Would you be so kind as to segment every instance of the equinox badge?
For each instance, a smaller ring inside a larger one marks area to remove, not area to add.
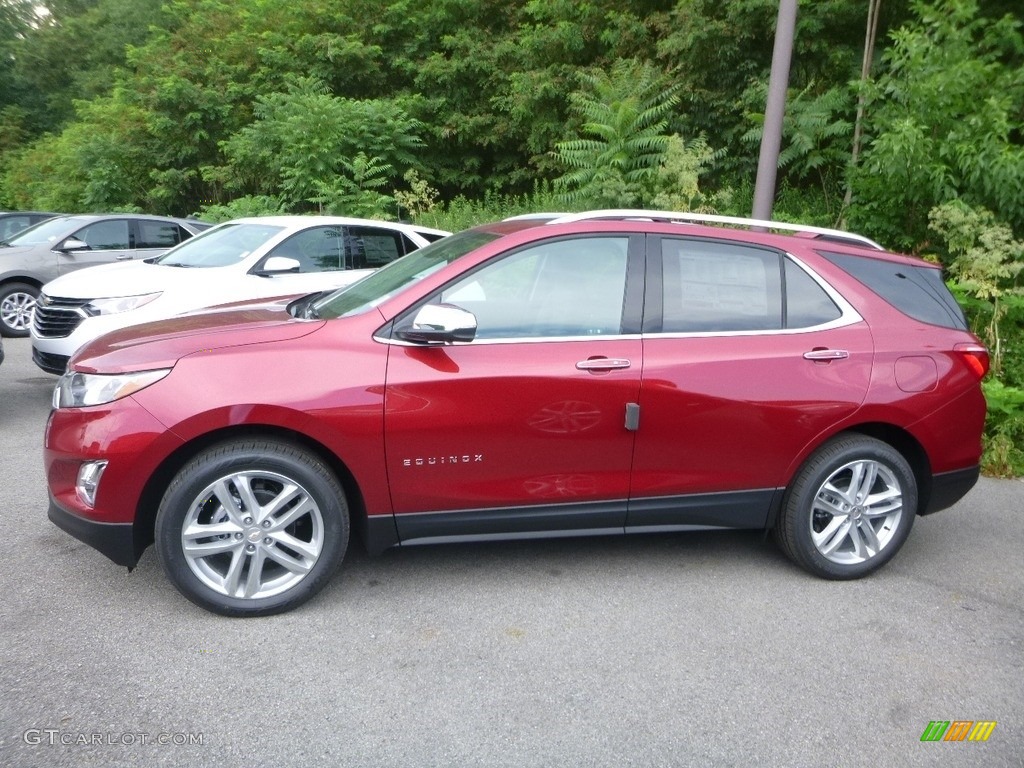
[[[465,454],[463,455],[446,455],[420,458],[406,459],[402,460],[402,465],[406,467],[414,467],[458,464],[483,463],[483,454]]]

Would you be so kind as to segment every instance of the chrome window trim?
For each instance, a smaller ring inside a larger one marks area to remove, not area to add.
[[[857,324],[863,320],[858,313],[854,312],[851,317],[843,316],[828,323],[801,328],[740,331],[712,331],[690,332],[654,332],[644,335],[644,339],[681,338],[747,337],[766,336],[792,336],[835,329]]]
[[[470,342],[455,342],[451,344],[434,346],[470,346],[516,344],[528,344],[575,341],[616,341],[671,338],[707,338],[730,337],[791,336],[843,328],[863,322],[863,317],[839,292],[799,258],[788,252],[783,252],[783,257],[789,259],[823,289],[840,310],[840,316],[834,320],[816,325],[797,328],[765,329],[742,331],[654,332],[639,334],[607,334],[578,336],[512,337],[485,339],[476,339]],[[429,345],[389,338],[378,331],[373,336],[374,340],[381,343],[406,347],[424,347]],[[384,328],[391,327],[389,322]]]
[[[372,338],[379,343],[407,347],[421,347],[436,346],[440,347],[551,343],[555,342],[608,341],[622,341],[669,338],[708,338],[774,336],[793,336],[836,329],[851,326],[864,320],[855,310],[848,314],[827,323],[802,328],[737,331],[663,332],[655,332],[643,334],[618,334],[574,336],[526,337],[515,337],[484,339],[440,345],[419,344],[376,334]]]
[[[381,343],[398,346],[423,348],[432,346],[443,347],[455,347],[516,344],[529,343],[533,344],[540,343],[592,341],[618,341],[641,340],[645,337],[641,334],[603,334],[576,336],[522,337],[508,337],[484,339],[476,339],[470,342],[454,342],[450,344],[424,344],[389,338],[375,333],[372,339]]]

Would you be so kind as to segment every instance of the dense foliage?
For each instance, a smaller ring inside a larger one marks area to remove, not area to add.
[[[409,217],[449,229],[528,210],[636,205],[749,214],[778,0],[529,0],[514,4],[492,0],[308,0],[0,0],[0,209],[137,210],[220,219],[263,211],[338,212],[381,217]],[[1020,294],[1024,213],[1024,47],[1019,0],[818,0],[800,5],[775,209],[778,218],[828,225],[843,223],[894,248],[941,259],[978,332],[994,350],[996,366],[987,387],[991,413],[989,471],[1024,473],[1024,311]],[[875,49],[865,56],[869,9],[880,9]]]

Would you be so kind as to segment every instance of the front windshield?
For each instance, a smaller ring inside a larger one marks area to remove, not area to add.
[[[410,285],[433,273],[473,250],[499,237],[495,233],[471,230],[446,237],[401,258],[357,282],[328,295],[313,304],[308,311],[308,315],[328,319],[358,314],[378,305]]]
[[[285,227],[261,223],[227,223],[206,231],[184,242],[156,259],[154,263],[174,267],[221,267],[236,264],[281,232]]]
[[[88,219],[77,217],[57,217],[39,223],[21,232],[6,242],[11,246],[34,246],[42,244],[52,243],[66,236],[70,230],[78,223],[87,223]]]

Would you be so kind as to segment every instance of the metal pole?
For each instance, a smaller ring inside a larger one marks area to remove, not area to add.
[[[753,203],[753,219],[770,220],[773,207],[787,91],[797,12],[798,0],[780,0],[768,93]]]

